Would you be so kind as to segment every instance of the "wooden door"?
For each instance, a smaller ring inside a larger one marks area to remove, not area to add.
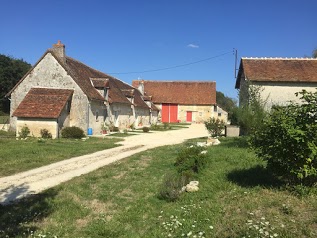
[[[187,111],[186,114],[186,121],[188,122],[192,122],[192,111]]]

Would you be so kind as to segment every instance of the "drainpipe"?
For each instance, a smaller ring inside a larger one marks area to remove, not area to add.
[[[88,98],[88,101],[87,110],[88,108],[87,113],[87,133],[88,135],[89,124],[89,120],[90,106],[90,102]]]

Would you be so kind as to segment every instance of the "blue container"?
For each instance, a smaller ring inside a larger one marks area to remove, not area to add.
[[[93,132],[92,128],[88,128],[87,133],[88,135],[92,135],[93,133]]]

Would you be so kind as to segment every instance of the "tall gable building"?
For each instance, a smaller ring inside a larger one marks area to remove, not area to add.
[[[15,86],[6,96],[11,98],[11,105],[10,114],[11,118],[10,123],[11,128],[19,132],[23,126],[28,126],[33,136],[40,136],[40,129],[48,129],[52,134],[54,138],[59,137],[61,129],[67,126],[76,126],[81,128],[89,134],[93,135],[97,135],[101,133],[102,128],[105,123],[121,129],[129,128],[133,124],[137,125],[142,121],[145,125],[156,122],[158,109],[150,102],[143,99],[139,91],[127,84],[111,76],[94,69],[72,58],[65,55],[65,47],[60,41],[47,51],[32,68]]]

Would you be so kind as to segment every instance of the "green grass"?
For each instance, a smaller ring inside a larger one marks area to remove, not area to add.
[[[16,140],[16,138],[0,138],[0,177],[11,175],[20,172],[28,170],[52,163],[74,157],[95,152],[98,151],[116,147],[115,143],[121,140],[120,139],[112,138],[98,139],[100,138],[90,138],[85,141],[81,140],[61,139],[49,140],[45,140],[33,138],[29,138],[26,140]]]
[[[2,115],[4,116],[0,116],[0,124],[10,123],[9,122],[9,120],[10,116],[8,115]]]
[[[208,161],[207,166],[198,176],[200,190],[195,193],[185,193],[175,202],[168,202],[159,199],[158,194],[164,175],[175,170],[174,162],[181,145],[166,146],[140,153],[63,184],[38,195],[9,206],[0,207],[0,237],[39,237],[44,234],[48,237],[130,237],[173,237],[181,237],[191,232],[191,236],[202,237],[270,237],[259,234],[261,229],[279,237],[317,237],[317,198],[315,189],[302,189],[307,192],[301,192],[287,189],[286,185],[277,180],[273,179],[269,172],[265,170],[265,164],[261,161],[248,149],[244,139],[241,139],[223,139],[221,145],[208,148]]]

